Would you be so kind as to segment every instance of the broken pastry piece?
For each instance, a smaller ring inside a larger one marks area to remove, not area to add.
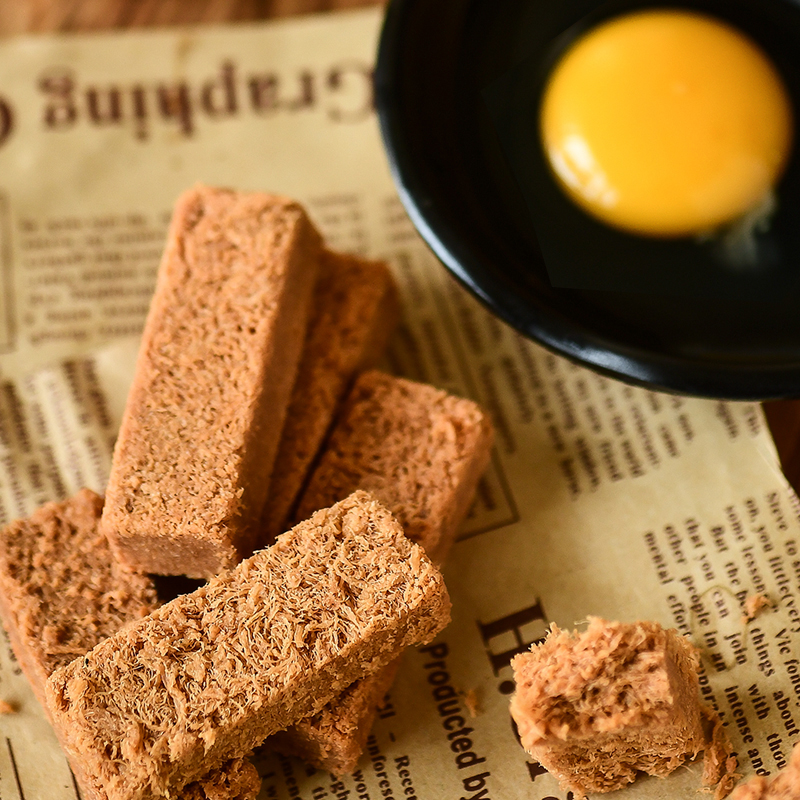
[[[296,380],[280,443],[263,515],[262,547],[269,544],[290,525],[289,515],[295,505],[311,464],[328,432],[335,414],[357,373],[374,365],[380,357],[399,318],[399,301],[397,289],[386,263],[325,251],[322,256],[319,277],[315,288],[307,334]]]
[[[771,780],[761,776],[756,776],[747,783],[737,788],[731,796],[731,800],[797,800],[800,796],[800,745],[796,745],[791,755],[789,764]]]
[[[510,703],[524,749],[556,777],[563,788],[581,796],[594,792],[608,792],[632,783],[640,772],[663,777],[706,748],[697,678],[698,661],[694,648],[684,637],[653,622],[619,623],[592,617],[585,632],[564,632],[553,625],[545,641],[512,660],[517,690]]]
[[[458,528],[473,501],[477,483],[489,463],[493,434],[487,414],[475,403],[426,385],[372,371],[358,377],[300,503],[300,514],[306,514],[337,501],[355,489],[366,489],[376,496],[402,521],[407,537],[421,545],[433,562],[441,563],[453,543]],[[286,755],[298,756],[318,769],[338,774],[352,773],[365,745],[381,700],[390,687],[399,665],[395,663],[383,672],[358,682],[316,714],[270,739],[268,746]]]
[[[114,556],[105,537],[97,531],[103,504],[102,498],[90,490],[83,489],[67,501],[46,503],[28,518],[11,523],[0,533],[0,614],[16,657],[39,702],[45,705],[45,685],[50,673],[80,657],[124,626],[152,612],[159,604],[152,581],[123,567]],[[260,789],[261,781],[254,766],[247,759],[232,760],[184,788],[183,800],[254,800]],[[76,763],[72,769],[84,789],[87,781]]]
[[[354,681],[389,664],[407,645],[430,641],[449,620],[450,602],[440,574],[417,545],[410,543],[396,519],[371,496],[359,491],[330,509],[322,510],[234,569],[220,574],[195,592],[180,597],[130,625],[51,676],[47,686],[47,706],[63,747],[84,778],[87,800],[148,800],[161,796],[178,796],[183,786],[231,759],[244,756],[270,735],[313,714]]]
[[[206,578],[250,555],[255,544],[270,477],[305,336],[307,318],[321,250],[320,239],[301,207],[290,200],[265,194],[198,187],[185,193],[177,202],[113,458],[101,528],[122,560],[136,571]]]

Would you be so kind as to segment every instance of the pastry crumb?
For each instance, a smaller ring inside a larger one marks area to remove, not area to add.
[[[475,689],[470,689],[463,692],[463,702],[471,718],[475,718],[482,712],[482,704],[479,690]]]
[[[704,706],[702,710],[703,719],[710,728],[707,746],[704,755],[702,784],[710,794],[713,789],[713,800],[724,800],[733,790],[742,777],[737,771],[739,761],[733,751],[733,746],[724,728],[722,721],[717,712],[708,706]]]
[[[754,594],[748,596],[745,600],[743,606],[743,611],[742,622],[745,624],[755,619],[766,609],[775,609],[775,604],[770,597],[764,594]]]
[[[0,700],[0,715],[4,715],[13,714],[17,711],[16,707],[10,703],[4,700]]]

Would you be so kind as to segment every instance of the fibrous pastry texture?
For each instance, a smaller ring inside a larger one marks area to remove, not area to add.
[[[430,641],[449,619],[449,599],[440,574],[418,546],[411,544],[392,515],[372,497],[360,491],[280,536],[274,545],[216,577],[192,594],[181,596],[97,646],[87,656],[53,673],[47,685],[47,702],[57,732],[70,758],[90,777],[90,800],[143,800],[172,793],[224,762],[244,755],[270,735],[313,714],[354,681],[387,665],[409,644]]]
[[[265,746],[282,754],[299,758],[317,769],[339,775],[353,772],[364,749],[379,707],[383,699],[393,683],[402,659],[398,658],[378,672],[355,682],[325,705],[319,712],[276,734],[268,739]]]
[[[558,779],[563,788],[579,794],[613,791],[633,781],[639,772],[660,776],[667,775],[706,747],[698,692],[697,659],[694,648],[684,637],[653,622],[619,623],[592,618],[584,633],[562,631],[553,625],[544,642],[512,660],[517,689],[510,704],[524,748]]]

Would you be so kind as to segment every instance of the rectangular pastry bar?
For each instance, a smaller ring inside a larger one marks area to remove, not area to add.
[[[336,411],[357,373],[376,364],[399,317],[398,293],[388,266],[384,263],[326,251],[322,256],[319,276],[314,293],[305,344],[275,463],[279,466],[273,473],[263,517],[263,545],[267,544],[291,525],[289,518],[311,465],[330,427]]]
[[[314,713],[354,681],[390,663],[408,644],[430,641],[449,620],[449,599],[441,577],[420,548],[409,541],[392,515],[371,496],[359,491],[331,508],[323,510],[278,538],[274,545],[218,576],[193,593],[178,598],[96,646],[88,655],[53,673],[47,685],[47,704],[64,750],[89,778],[88,800],[143,800],[172,794],[225,761],[245,755],[268,736]]]
[[[177,202],[114,455],[101,526],[122,560],[140,572],[208,577],[248,556],[255,544],[269,480],[300,355],[320,253],[320,238],[298,204],[279,197],[199,187],[186,192]]]
[[[299,514],[309,514],[358,488],[368,490],[383,501],[403,523],[405,532],[438,564],[444,559],[473,500],[478,480],[488,465],[493,436],[488,416],[472,401],[456,397],[435,388],[371,370],[357,379],[300,503]],[[302,758],[317,768],[337,774],[352,773],[363,749],[381,700],[391,685],[399,664],[394,664],[382,673],[358,682],[316,714],[272,738],[268,745],[282,753]]]
[[[152,581],[146,576],[130,572],[115,559],[105,537],[97,532],[103,503],[102,497],[85,488],[69,500],[45,504],[27,519],[13,522],[0,532],[0,613],[15,654],[38,700],[44,705],[46,681],[53,671],[84,655],[96,645],[127,624],[143,617],[157,607],[158,601]],[[254,800],[260,788],[261,781],[253,765],[241,758],[227,762],[219,769],[184,787],[183,800]],[[72,766],[80,785],[86,786],[87,780],[78,763]]]
[[[305,518],[319,508],[328,506],[359,488],[372,493],[396,515],[410,539],[421,544],[433,562],[441,563],[452,545],[459,525],[468,511],[478,482],[489,463],[493,432],[488,415],[473,401],[455,396],[434,387],[372,370],[359,376],[349,395],[296,511],[297,518]]]

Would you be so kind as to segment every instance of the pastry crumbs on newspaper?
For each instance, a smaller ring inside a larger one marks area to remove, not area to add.
[[[775,608],[775,603],[770,597],[764,594],[751,594],[746,597],[743,606],[743,613],[742,620],[744,624],[753,621],[765,611]]]

